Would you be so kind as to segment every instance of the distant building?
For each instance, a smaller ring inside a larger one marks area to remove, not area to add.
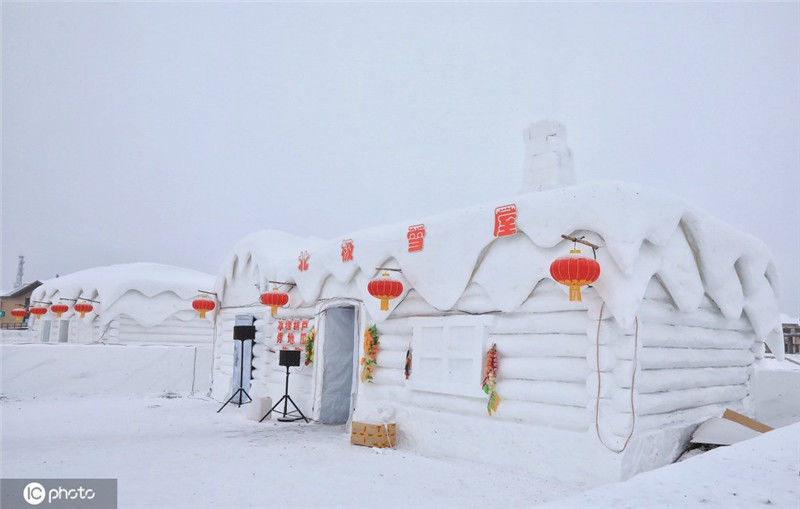
[[[202,319],[193,308],[193,299],[201,295],[200,290],[213,288],[214,276],[189,269],[153,263],[131,263],[91,268],[44,281],[33,293],[32,300],[49,309],[38,318],[30,318],[30,339],[35,342],[52,343],[91,343],[95,342],[129,344],[184,344],[196,345],[211,344],[214,312]],[[84,314],[75,308],[76,304],[92,304]],[[52,308],[58,304],[64,308],[60,313]]]
[[[11,314],[11,310],[15,308],[22,307],[26,308],[30,305],[31,293],[42,284],[39,280],[23,284],[17,288],[3,293],[0,297],[0,322],[0,327],[5,328],[27,328],[27,318],[22,323],[18,322]]]
[[[783,316],[782,325],[784,338],[785,352],[788,354],[796,354],[800,353],[800,324],[800,320]]]

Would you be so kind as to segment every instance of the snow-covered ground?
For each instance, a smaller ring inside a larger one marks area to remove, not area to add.
[[[531,479],[522,465],[518,470],[489,467],[476,462],[426,458],[401,450],[380,450],[350,445],[343,426],[269,422],[259,424],[243,418],[244,409],[228,408],[218,415],[216,401],[191,398],[160,398],[138,399],[94,397],[69,400],[2,401],[2,477],[118,477],[120,507],[218,508],[265,507],[484,507],[488,506],[525,507],[566,496],[584,486],[543,479]]]
[[[800,503],[799,476],[800,422],[731,447],[720,448],[676,464],[580,494],[588,486],[532,476],[524,464],[513,470],[463,460],[424,458],[404,450],[378,450],[350,445],[343,426],[268,422],[260,424],[244,419],[244,409],[229,408],[217,415],[217,402],[201,398],[156,398],[90,397],[67,400],[3,400],[2,405],[1,475],[5,477],[118,477],[120,507],[346,507],[528,507],[549,501],[552,507],[752,507],[761,506],[797,508]]]
[[[1,349],[3,370],[0,405],[0,477],[118,477],[120,507],[333,507],[377,505],[384,507],[526,507],[549,502],[554,507],[744,507],[765,506],[800,508],[799,492],[800,423],[781,428],[756,439],[703,454],[671,466],[636,476],[625,482],[594,488],[589,485],[534,473],[536,465],[519,464],[513,469],[457,459],[421,457],[407,450],[377,450],[350,445],[344,426],[267,422],[259,424],[245,419],[245,408],[229,407],[217,415],[218,402],[199,397],[158,397],[165,389],[160,385],[138,383],[153,359],[140,355],[126,355],[129,367],[117,366],[117,374],[88,368],[96,358],[104,361],[115,352],[161,351],[153,347],[115,347],[92,345],[5,345]],[[759,364],[753,386],[756,416],[775,427],[800,421],[800,402],[796,395],[800,377],[800,365],[767,359]],[[28,348],[33,362],[44,352],[66,356],[72,348],[85,350],[82,371],[47,362],[59,377],[42,376],[35,363],[12,360],[20,348]]]
[[[800,505],[800,422],[727,447],[720,447],[682,462],[638,475],[622,483],[613,483],[546,505],[553,508],[665,508],[669,507],[740,508],[771,507],[797,509]]]

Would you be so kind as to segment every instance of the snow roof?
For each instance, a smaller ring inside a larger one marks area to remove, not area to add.
[[[31,282],[23,283],[20,287],[9,290],[5,290],[0,293],[0,298],[8,298],[17,297],[25,294],[39,286],[41,282],[37,280]]]
[[[344,284],[357,277],[367,280],[377,274],[376,266],[394,266],[403,270],[400,279],[433,306],[441,310],[451,310],[470,282],[482,287],[499,311],[512,311],[527,299],[538,282],[548,278],[551,260],[566,253],[571,243],[563,240],[561,234],[586,235],[586,239],[602,246],[597,253],[602,273],[594,286],[610,313],[624,326],[630,326],[652,277],[659,279],[680,311],[696,310],[707,294],[727,319],[737,319],[744,313],[759,336],[766,338],[773,351],[778,351],[779,316],[776,298],[776,271],[767,247],[759,240],[662,191],[637,184],[601,181],[515,196],[506,200],[390,225],[361,230],[331,240],[305,239],[273,230],[255,232],[238,242],[224,264],[216,286],[222,298],[227,282],[235,277],[237,263],[255,264],[262,289],[268,279],[297,283],[290,306],[309,305],[316,300],[328,277]],[[494,208],[511,203],[517,204],[517,235],[494,238]],[[408,226],[420,223],[425,224],[424,250],[409,253],[407,241]],[[353,261],[343,262],[340,253],[343,238],[354,241]],[[298,255],[302,249],[310,254],[308,271],[298,271]],[[367,294],[366,283],[360,286],[365,302],[374,300]]]
[[[51,301],[61,298],[75,299],[79,297],[83,297],[99,301],[103,309],[108,309],[123,295],[130,291],[135,291],[149,298],[169,291],[182,299],[189,299],[197,295],[200,289],[210,290],[214,283],[214,276],[185,268],[153,263],[131,263],[107,266],[95,267],[44,281],[40,287],[36,289],[32,296],[32,300]]]

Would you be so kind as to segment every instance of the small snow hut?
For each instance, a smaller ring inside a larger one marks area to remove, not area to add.
[[[727,408],[751,414],[750,384],[755,360],[763,355],[763,340],[777,353],[782,351],[775,294],[775,269],[768,251],[760,241],[663,192],[638,185],[612,182],[559,186],[573,181],[570,155],[559,124],[537,124],[527,131],[527,193],[473,208],[352,233],[329,241],[299,238],[277,231],[256,232],[239,241],[225,263],[215,285],[222,307],[215,332],[212,396],[221,402],[230,394],[236,373],[232,326],[255,323],[257,334],[247,385],[253,396],[271,396],[274,401],[283,394],[283,369],[276,364],[279,349],[301,349],[310,362],[292,370],[291,394],[306,415],[321,423],[397,422],[398,445],[427,454],[468,456],[492,462],[536,464],[549,475],[594,481],[619,479],[672,461],[681,451],[695,425]],[[551,278],[550,264],[574,247],[564,234],[596,244],[600,275],[577,302],[568,299],[569,290]],[[494,344],[498,366],[489,384],[500,400],[494,411],[487,411],[487,353]],[[269,291],[288,294],[288,306],[276,308],[275,316],[258,299]],[[385,267],[399,285],[370,286],[371,280],[380,280]],[[379,335],[376,355],[370,329]],[[389,302],[385,311],[375,294]]]
[[[214,283],[214,276],[185,268],[151,263],[132,263],[91,268],[45,281],[32,295],[30,308],[31,336],[34,341],[81,343],[102,342],[128,344],[160,344],[211,345],[213,333],[213,312],[201,319],[192,306],[193,299],[202,295],[198,290],[212,290]]]

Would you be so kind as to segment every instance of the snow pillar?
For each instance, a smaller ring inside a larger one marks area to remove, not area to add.
[[[575,182],[572,154],[566,143],[566,129],[561,123],[546,120],[533,123],[523,133],[525,148],[525,156],[522,186],[522,192],[542,191],[574,184]]]

